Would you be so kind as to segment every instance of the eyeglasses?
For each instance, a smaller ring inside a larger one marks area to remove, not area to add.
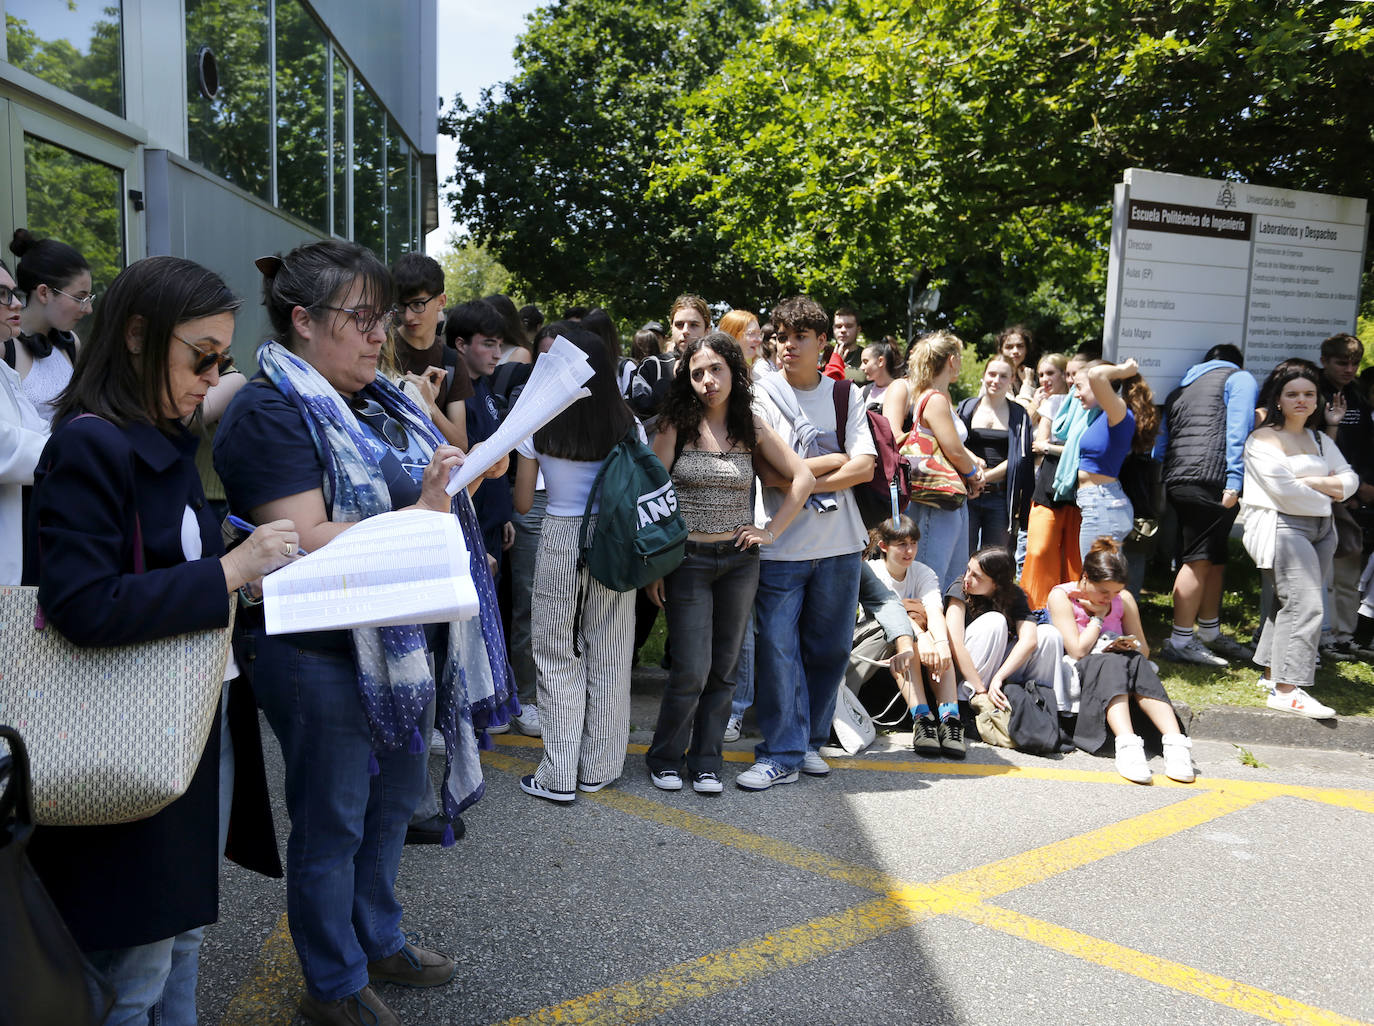
[[[80,307],[92,307],[97,295],[93,292],[81,297],[75,296],[50,286],[52,292],[70,299]]]
[[[193,366],[193,370],[196,375],[204,374],[213,366],[217,366],[218,374],[225,375],[234,369],[234,361],[232,356],[227,353],[222,354],[217,352],[209,351],[172,333],[171,337],[193,349],[199,356]]]
[[[401,303],[398,311],[403,308],[413,314],[420,315],[424,313],[429,303],[438,298],[440,294],[436,294],[424,299],[417,298]]]
[[[8,307],[16,303],[21,309],[27,307],[27,294],[21,290],[0,286],[0,306]]]
[[[322,304],[318,304],[316,308],[341,312],[351,315],[359,332],[365,335],[369,334],[379,324],[385,329],[389,329],[392,325],[395,315],[394,309],[390,309],[379,311],[368,308],[346,308]]]
[[[394,449],[402,453],[409,449],[408,436],[403,425],[388,414],[382,405],[373,399],[364,397],[355,397],[349,404],[357,417],[379,434]]]

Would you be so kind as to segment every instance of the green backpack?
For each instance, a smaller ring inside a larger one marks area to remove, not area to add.
[[[592,576],[610,590],[623,592],[636,590],[671,573],[682,561],[688,531],[678,509],[677,496],[670,475],[653,451],[639,439],[635,428],[608,453],[591,487],[581,524],[578,569],[587,568]],[[578,641],[585,590],[579,586],[574,623],[574,653],[581,655]],[[593,506],[599,494],[601,498],[594,536],[589,539]]]

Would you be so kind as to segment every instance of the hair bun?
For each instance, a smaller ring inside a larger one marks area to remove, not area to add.
[[[17,257],[21,257],[33,247],[38,241],[27,228],[17,228],[14,233],[9,246],[10,251]]]
[[[1122,550],[1122,545],[1112,537],[1106,535],[1102,535],[1095,539],[1090,548],[1090,553],[1102,552],[1112,554],[1120,554]]]
[[[254,262],[256,267],[268,282],[275,278],[283,264],[281,257],[276,255],[268,255],[257,258]]]

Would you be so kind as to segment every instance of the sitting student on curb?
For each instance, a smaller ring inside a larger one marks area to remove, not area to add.
[[[984,693],[997,709],[1010,709],[1001,685],[1009,681],[1031,680],[1052,685],[1058,693],[1063,666],[1063,641],[1054,627],[1036,623],[1024,592],[1014,581],[1014,557],[1006,548],[990,547],[977,551],[969,560],[965,574],[946,590],[946,620],[956,665],[962,679],[961,693],[967,700]]]
[[[880,558],[870,560],[866,566],[890,592],[902,601],[912,624],[921,672],[908,675],[892,673],[906,702],[913,722],[913,746],[918,755],[964,758],[966,753],[956,695],[950,643],[942,607],[938,578],[928,566],[915,560],[920,534],[914,522],[905,515],[894,520],[886,520],[873,529],[870,551],[880,552]],[[936,702],[932,711],[930,696],[934,694]],[[856,631],[856,652],[860,634]]]
[[[1085,556],[1080,581],[1060,584],[1051,593],[1048,606],[1054,625],[1062,637],[1066,656],[1076,661],[1075,670],[1079,687],[1078,712],[1073,739],[1075,745],[1091,754],[1100,754],[1107,748],[1109,736],[1114,738],[1116,769],[1126,779],[1146,785],[1152,781],[1142,737],[1134,730],[1131,699],[1161,735],[1166,776],[1183,783],[1195,780],[1191,756],[1191,741],[1185,737],[1167,694],[1151,662],[1136,602],[1125,586],[1129,569],[1118,542],[1107,536],[1097,538]],[[1069,710],[1069,703],[1060,700],[1060,712]]]
[[[756,606],[758,621],[755,708],[763,739],[755,750],[756,763],[737,778],[737,787],[754,792],[797,780],[799,769],[813,776],[827,776],[829,768],[816,749],[828,741],[838,690],[849,656],[850,628],[857,604],[862,552],[868,538],[850,488],[872,479],[875,453],[862,400],[856,386],[823,379],[816,366],[829,322],[824,310],[812,299],[800,295],[783,301],[773,312],[781,370],[755,382],[761,420],[791,443],[816,478],[812,497],[793,522],[786,535],[762,552]],[[780,510],[787,493],[780,487],[764,487],[762,502],[770,519]],[[844,423],[837,424],[837,410],[848,404]]]

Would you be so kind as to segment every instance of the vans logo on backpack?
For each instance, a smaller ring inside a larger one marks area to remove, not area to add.
[[[678,502],[675,490],[671,480],[654,491],[639,496],[637,501],[638,527],[642,528],[646,526],[671,517],[678,509]]]

